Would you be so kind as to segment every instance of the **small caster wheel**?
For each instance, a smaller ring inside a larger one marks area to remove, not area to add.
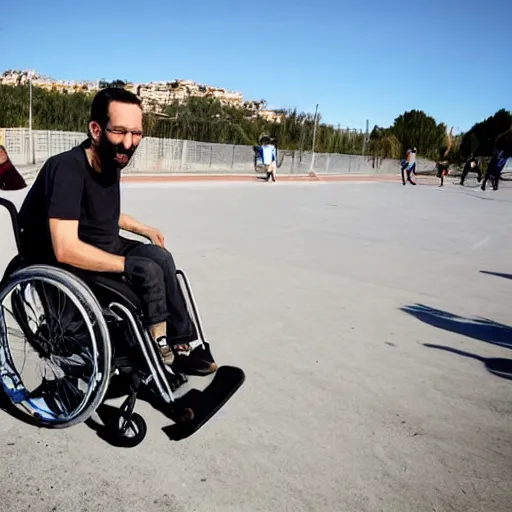
[[[114,433],[117,440],[122,447],[135,447],[143,441],[147,433],[147,426],[142,416],[133,412],[130,418],[127,422],[124,417],[120,416],[118,420],[113,425]]]

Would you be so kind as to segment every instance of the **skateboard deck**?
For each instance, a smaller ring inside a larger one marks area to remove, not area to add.
[[[188,421],[178,422],[162,429],[171,440],[179,440],[187,438],[197,431],[221,409],[225,404],[241,386],[245,380],[245,375],[242,369],[232,366],[221,366],[217,370],[211,383],[202,391],[196,389],[192,389],[183,396],[176,400],[175,405],[181,409],[190,408],[194,413],[194,418]]]

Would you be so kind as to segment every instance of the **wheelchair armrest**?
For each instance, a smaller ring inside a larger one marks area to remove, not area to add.
[[[153,242],[152,241],[148,236],[140,234],[139,236],[140,236],[145,239],[149,241],[152,245]]]
[[[139,233],[135,233],[127,231],[125,232],[131,235],[127,238],[131,238],[134,234],[137,238],[136,239],[140,238],[139,237],[152,243],[150,238],[145,235],[143,235]],[[120,230],[119,232],[121,235],[121,231],[126,231],[124,230]]]

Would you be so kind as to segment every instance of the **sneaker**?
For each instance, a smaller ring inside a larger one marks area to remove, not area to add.
[[[160,336],[156,341],[163,363],[170,366],[174,363],[175,358],[174,353],[168,344],[166,336]]]
[[[190,344],[181,344],[174,347],[175,357],[175,361],[172,368],[177,372],[192,375],[197,375],[204,376],[213,373],[217,370],[218,366],[214,360],[210,350],[209,344],[205,343],[204,347],[200,345],[195,348],[191,348]],[[186,345],[189,350],[183,350]]]

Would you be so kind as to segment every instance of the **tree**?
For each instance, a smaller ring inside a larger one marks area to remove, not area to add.
[[[99,87],[102,88],[112,87],[115,88],[125,88],[128,82],[127,80],[116,79],[110,82],[106,80],[103,79],[99,81]]]
[[[461,154],[466,157],[471,155],[478,156],[491,156],[496,139],[499,135],[508,130],[512,125],[512,114],[505,109],[501,109],[492,116],[481,122],[475,124],[469,131],[464,134],[461,144]]]
[[[391,133],[391,129],[387,129],[375,126],[370,135],[369,147],[368,150],[373,159],[373,167],[379,167],[384,159],[389,158],[399,158],[401,151],[401,143],[395,135]]]
[[[401,142],[401,153],[403,156],[408,148],[416,147],[420,155],[430,158],[437,158],[437,154],[444,141],[447,126],[443,123],[437,124],[436,120],[422,111],[416,110],[412,110],[406,112],[395,119],[394,123],[390,129],[392,133]]]
[[[288,150],[311,151],[315,120],[313,114],[291,110],[280,109],[281,122],[266,121],[248,106],[238,107],[225,104],[214,98],[190,97],[187,101],[174,103],[165,107],[163,113],[144,113],[144,131],[147,136],[233,144],[254,145],[264,132],[277,140],[279,149]],[[446,126],[419,110],[410,110],[397,117],[391,127],[374,126],[367,149],[377,163],[385,158],[399,158],[404,156],[408,147],[417,147],[419,155],[433,159],[439,158],[439,151],[445,143]],[[35,129],[64,130],[85,132],[94,92],[79,92],[64,94],[56,90],[49,90],[33,87],[33,125]],[[512,113],[502,109],[487,119],[474,125],[471,130],[462,136],[455,138],[455,145],[449,155],[451,162],[473,153],[476,156],[487,156],[491,154],[497,136],[507,130],[512,124]],[[365,136],[362,131],[344,129],[322,123],[321,118],[318,124],[315,148],[317,152],[331,153],[362,154]],[[29,85],[9,86],[0,84],[0,127],[28,127]],[[111,84],[122,88],[126,81],[115,80]]]

